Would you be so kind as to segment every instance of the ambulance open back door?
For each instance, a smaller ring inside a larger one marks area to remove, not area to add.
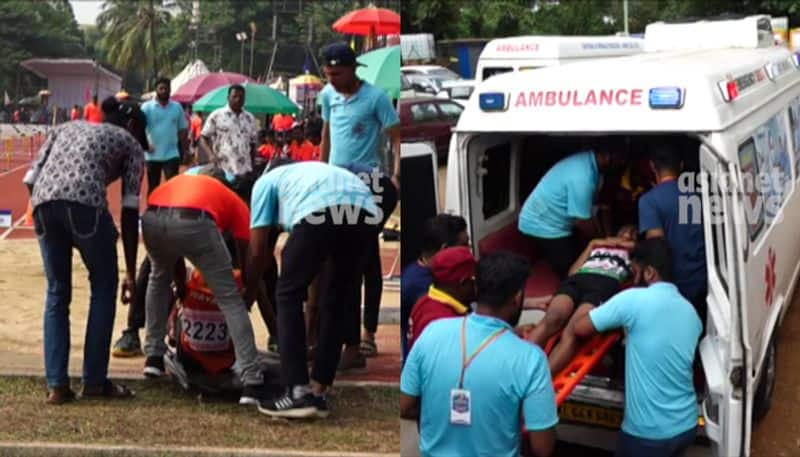
[[[707,300],[708,312],[705,334],[700,343],[699,350],[706,381],[706,394],[701,404],[705,427],[705,432],[712,444],[712,455],[725,456],[747,455],[742,450],[749,449],[749,428],[745,422],[748,396],[744,390],[745,384],[742,379],[748,369],[744,339],[746,320],[742,315],[741,297],[742,271],[740,264],[742,233],[736,229],[744,226],[740,202],[739,184],[736,179],[735,166],[719,154],[714,153],[710,145],[703,144],[700,148],[700,174],[696,176],[701,182],[702,214],[704,229],[709,286]],[[694,209],[688,203],[684,213],[692,218]],[[699,183],[682,183],[687,186]]]

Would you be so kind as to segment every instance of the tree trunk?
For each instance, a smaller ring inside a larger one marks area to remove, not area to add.
[[[154,0],[149,0],[150,16],[149,32],[150,36],[151,50],[153,60],[152,63],[152,80],[154,81],[158,77],[157,72],[158,72],[157,61],[157,47],[155,39],[155,30],[156,14],[155,9]]]

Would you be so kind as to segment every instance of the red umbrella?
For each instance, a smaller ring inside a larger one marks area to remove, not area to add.
[[[401,20],[400,15],[391,10],[369,6],[369,7],[353,11],[345,15],[336,21],[332,27],[334,30],[344,34],[368,36],[372,34],[377,35],[382,35],[399,34],[401,27]]]
[[[223,72],[207,73],[208,74],[199,75],[189,80],[174,91],[171,95],[171,99],[183,103],[193,103],[212,90],[225,85],[234,84],[240,84],[246,82],[254,82],[253,80],[244,75],[237,73]]]

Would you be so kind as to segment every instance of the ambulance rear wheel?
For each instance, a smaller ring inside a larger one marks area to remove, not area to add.
[[[754,398],[753,409],[753,422],[758,421],[764,417],[769,409],[771,404],[771,400],[774,389],[776,377],[776,367],[777,349],[776,336],[774,332],[765,354],[762,372]]]

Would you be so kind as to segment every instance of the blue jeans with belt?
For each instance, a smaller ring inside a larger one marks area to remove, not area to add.
[[[73,202],[63,201],[52,201],[37,205],[34,212],[34,227],[39,243],[47,281],[44,320],[44,356],[46,382],[50,388],[69,385],[68,370],[70,339],[69,307],[71,300],[71,285],[73,247],[77,249],[89,273],[90,291],[89,311],[84,344],[83,372],[82,377],[85,386],[102,386],[107,379],[110,345],[115,314],[118,274],[116,243],[118,233],[111,216],[106,208],[97,208]]]

